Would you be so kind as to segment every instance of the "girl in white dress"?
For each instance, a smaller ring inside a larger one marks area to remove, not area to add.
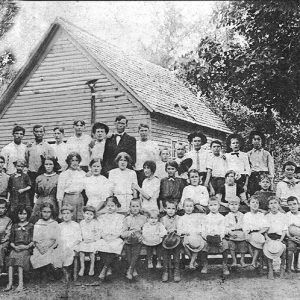
[[[101,239],[97,243],[97,250],[102,253],[102,257],[104,261],[104,266],[99,276],[100,280],[104,280],[106,276],[111,275],[111,265],[116,256],[121,254],[123,247],[124,242],[121,238],[122,231],[123,227],[124,215],[117,213],[118,208],[121,206],[116,196],[112,196],[107,198],[105,202],[105,206],[107,213],[102,215],[98,218],[99,224],[99,231]]]
[[[138,184],[137,179],[136,172],[128,168],[132,161],[130,156],[125,152],[120,152],[116,157],[115,161],[118,166],[118,168],[113,169],[109,171],[109,175],[108,179],[112,182],[113,186],[113,193],[117,198],[121,206],[118,212],[124,213],[124,214],[128,213],[131,199],[136,198],[137,194],[136,190],[132,189],[132,184]]]
[[[85,269],[85,254],[88,253],[90,258],[90,263],[89,276],[93,276],[94,274],[95,257],[96,247],[96,242],[99,238],[99,234],[98,229],[99,224],[96,218],[96,209],[92,206],[86,206],[83,208],[84,216],[84,220],[80,221],[80,226],[82,237],[82,241],[79,245],[78,249],[80,253],[80,267],[79,276],[83,276]]]
[[[86,196],[88,197],[87,206],[93,206],[96,210],[97,214],[101,213],[101,210],[107,197],[112,196],[112,184],[107,178],[100,174],[102,168],[101,159],[97,158],[91,160],[90,165],[91,173],[92,175],[85,178],[85,188]]]

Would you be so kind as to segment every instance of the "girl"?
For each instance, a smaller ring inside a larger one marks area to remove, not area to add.
[[[84,219],[80,223],[81,232],[82,236],[82,241],[79,245],[80,261],[80,267],[79,276],[83,276],[85,269],[85,254],[89,252],[90,259],[90,263],[89,276],[93,276],[94,274],[95,257],[96,247],[96,242],[98,238],[98,228],[99,224],[96,218],[96,209],[92,206],[85,206],[83,209],[84,215]]]
[[[182,209],[184,200],[187,198],[193,199],[195,210],[196,208],[196,212],[204,213],[208,211],[208,203],[209,195],[206,187],[201,185],[200,184],[200,176],[199,172],[195,169],[193,169],[188,172],[189,182],[190,180],[190,185],[185,187],[183,190],[182,196],[181,200],[179,204],[179,209]]]
[[[54,210],[52,204],[48,203],[43,203],[41,206],[41,219],[38,220],[34,226],[33,236],[33,240],[35,247],[33,251],[33,254],[30,259],[32,265],[34,269],[44,267],[42,270],[46,278],[52,275],[53,278],[53,271],[50,265],[53,265],[54,268],[61,267],[61,251],[57,248],[60,242],[60,228],[57,222],[53,218],[53,214]]]
[[[14,215],[14,212],[18,206],[18,205],[23,204],[24,204],[29,207],[31,206],[30,200],[29,191],[31,188],[31,182],[29,176],[23,172],[24,167],[26,166],[26,162],[23,160],[17,160],[14,164],[16,169],[16,173],[15,173],[9,178],[8,185],[8,197],[10,204],[10,214],[12,218],[12,219],[16,221],[16,219]]]
[[[159,178],[160,179],[167,177],[168,175],[166,171],[166,163],[170,158],[170,150],[166,147],[165,147],[161,149],[159,153],[160,159],[157,163],[156,165],[156,169],[155,176]]]
[[[117,211],[121,206],[120,202],[118,200],[115,196],[112,196],[107,198],[105,202],[105,206],[107,213],[101,215],[98,219],[99,222],[100,240],[98,240],[96,247],[98,251],[103,252],[104,266],[99,276],[100,280],[104,280],[106,276],[111,275],[112,272],[110,267],[112,263],[116,256],[121,254],[123,247],[123,240],[119,237],[121,237],[124,218],[123,214],[118,214]]]
[[[121,236],[125,239],[125,244],[124,246],[125,252],[129,266],[126,275],[127,279],[131,280],[138,275],[135,266],[140,254],[142,237],[141,232],[142,232],[142,228],[146,221],[146,217],[141,214],[141,205],[139,199],[132,199],[130,205],[130,215],[125,218],[123,226],[123,231]]]
[[[83,214],[82,210],[83,206],[83,199],[82,192],[84,188],[85,172],[80,169],[79,164],[81,161],[81,156],[76,152],[71,152],[67,157],[66,161],[68,166],[67,170],[61,173],[58,178],[57,195],[58,204],[60,209],[62,205],[70,204],[73,208],[73,219],[78,222],[83,219]]]
[[[153,257],[154,251],[156,251],[157,259],[157,263],[156,267],[157,269],[161,269],[162,268],[161,259],[162,255],[161,250],[161,245],[162,239],[167,233],[167,232],[164,226],[159,221],[159,211],[157,210],[150,210],[147,222],[143,227],[142,233],[143,237],[143,242],[147,247],[147,252],[148,268],[151,269],[153,268]]]
[[[128,168],[132,161],[130,156],[125,152],[120,152],[117,156],[115,160],[116,164],[118,164],[118,168],[109,171],[109,179],[113,185],[113,193],[117,198],[121,205],[119,212],[126,213],[129,211],[129,205],[132,198],[136,198],[137,194],[136,190],[132,189],[132,184],[137,184],[137,177],[135,171]]]
[[[36,178],[35,187],[35,199],[36,199],[31,218],[31,223],[36,223],[40,216],[40,208],[43,203],[50,203],[53,205],[54,211],[53,217],[55,220],[58,216],[58,206],[56,196],[57,192],[58,176],[57,172],[59,171],[60,167],[57,161],[54,157],[47,157],[43,160],[43,164],[41,170],[42,175],[40,175]]]
[[[64,276],[66,282],[69,282],[70,275],[69,266],[71,266],[74,260],[75,252],[76,250],[78,253],[78,245],[82,240],[80,225],[76,222],[72,220],[72,216],[73,210],[72,206],[68,205],[64,205],[61,209],[61,213],[63,222],[59,224],[61,235],[61,239],[60,248],[62,256],[62,263]]]
[[[97,213],[100,212],[103,207],[106,198],[112,195],[112,184],[107,178],[100,174],[102,167],[101,160],[96,158],[91,160],[90,164],[91,172],[92,176],[86,177],[85,180],[85,191],[88,198],[87,205],[95,207]]]
[[[18,222],[12,226],[10,241],[10,245],[12,249],[8,258],[9,274],[9,282],[5,290],[8,291],[12,289],[13,281],[13,267],[16,266],[18,267],[18,271],[19,281],[16,291],[23,291],[23,270],[28,271],[30,267],[30,261],[31,249],[34,244],[32,240],[33,236],[33,224],[29,223],[28,220],[30,217],[30,208],[24,204],[17,207],[16,212],[18,218]]]
[[[146,178],[144,180],[142,184],[142,188],[135,184],[134,183],[132,187],[140,193],[140,198],[142,201],[142,210],[145,212],[152,210],[158,210],[158,206],[157,201],[159,195],[160,189],[160,179],[159,179],[155,176],[154,175],[156,169],[156,165],[154,161],[146,161],[143,165],[143,170]]]

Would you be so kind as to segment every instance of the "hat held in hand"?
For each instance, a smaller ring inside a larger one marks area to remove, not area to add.
[[[300,227],[295,225],[290,225],[288,229],[291,236],[292,236],[300,238]]]
[[[137,230],[138,231],[133,231],[130,235],[126,240],[126,243],[129,244],[138,244],[141,240],[141,236],[142,236],[141,232]]]
[[[197,234],[192,234],[194,235],[185,236],[184,239],[183,243],[190,251],[195,252],[199,252],[204,248],[205,244],[205,242],[201,236]]]
[[[221,242],[221,238],[220,235],[207,235],[206,239],[208,244],[214,246],[220,246]]]
[[[280,257],[284,251],[286,247],[283,243],[278,240],[270,240],[265,243],[263,247],[263,251],[266,257],[270,259],[275,259]]]
[[[263,246],[265,242],[265,238],[264,237],[261,233],[255,232],[251,233],[250,236],[249,243],[254,247],[259,249],[263,249]]]
[[[180,237],[174,232],[170,232],[165,237],[162,244],[163,248],[168,249],[173,249],[177,247],[179,245],[180,241]]]

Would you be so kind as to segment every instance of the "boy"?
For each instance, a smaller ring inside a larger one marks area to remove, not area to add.
[[[251,168],[251,174],[249,179],[248,190],[251,197],[255,192],[259,190],[260,175],[266,174],[270,175],[271,185],[272,186],[274,175],[274,160],[270,153],[263,148],[265,144],[265,138],[264,134],[258,131],[252,131],[249,136],[249,142],[253,145],[253,149],[248,152],[248,155]]]
[[[156,169],[155,176],[161,179],[167,176],[166,167],[166,163],[169,161],[170,157],[170,150],[166,147],[160,149],[159,156],[160,159],[157,161],[156,165]]]
[[[203,250],[204,255],[203,256],[203,260],[204,264],[201,273],[205,275],[208,271],[208,253],[218,254],[222,254],[223,258],[223,275],[230,275],[227,264],[228,258],[228,243],[225,237],[225,218],[219,213],[219,209],[220,205],[217,197],[214,196],[209,199],[208,207],[210,212],[205,217],[203,224],[204,229],[203,230],[203,238],[206,239],[206,244]]]
[[[242,137],[238,134],[232,134],[228,136],[227,141],[227,148],[232,150],[230,151],[232,152],[224,154],[226,158],[227,164],[227,169],[230,170],[234,170],[237,174],[239,178],[237,180],[237,184],[239,184],[244,190],[246,194],[248,187],[248,182],[250,174],[250,166],[247,153],[240,151],[240,148],[242,148],[243,141]]]
[[[287,233],[288,226],[287,225],[287,219],[285,214],[279,211],[280,205],[280,199],[275,196],[271,196],[268,200],[268,204],[270,211],[265,217],[269,225],[268,230],[264,233],[266,241],[264,248],[265,253],[265,246],[267,250],[268,248],[267,244],[271,241],[279,241],[284,249],[280,257],[281,259],[280,273],[280,277],[283,277],[285,272],[286,247],[283,243],[285,237]],[[267,253],[268,263],[268,279],[274,279],[273,271],[272,260]]]
[[[94,138],[94,139],[89,145],[89,149],[91,157],[91,160],[97,158],[101,158],[99,159],[103,160],[103,155],[106,141],[107,135],[109,131],[109,127],[105,124],[97,122],[93,125],[92,130],[92,134]]]
[[[258,199],[259,203],[259,211],[265,213],[265,215],[268,211],[269,210],[268,205],[268,198],[271,196],[275,196],[275,192],[269,190],[271,186],[272,182],[272,179],[268,176],[270,175],[262,174],[264,175],[260,175],[260,180],[259,182],[260,190],[255,192],[253,196],[254,196]]]
[[[53,130],[54,134],[55,142],[56,143],[51,145],[54,151],[54,155],[57,159],[60,166],[61,166],[61,170],[59,171],[63,171],[66,170],[67,166],[66,160],[68,153],[66,142],[65,144],[63,140],[64,136],[64,129],[63,127],[55,126]]]
[[[0,156],[0,197],[7,198],[7,192],[9,177],[4,171],[5,159],[3,156]]]
[[[163,243],[163,267],[162,282],[167,282],[169,278],[171,260],[172,254],[174,261],[174,281],[178,283],[181,279],[180,272],[180,254],[181,246],[180,241],[177,246],[170,248],[166,248],[165,240]],[[168,235],[177,233],[177,229],[178,223],[180,217],[176,213],[176,204],[172,202],[167,200],[165,203],[164,209],[167,214],[161,219],[161,223],[163,224],[167,231]]]
[[[166,163],[165,169],[168,175],[168,177],[163,178],[161,181],[159,199],[159,203],[160,211],[163,212],[164,210],[163,208],[166,201],[168,200],[176,204],[177,205],[180,201],[184,187],[187,185],[185,180],[181,178],[176,177],[176,173],[178,169],[178,164],[174,161],[170,161]]]
[[[288,239],[287,242],[287,273],[291,273],[291,264],[292,266],[293,254],[294,256],[294,268],[295,272],[298,272],[298,262],[299,252],[297,252],[297,247],[300,247],[300,236],[298,235],[292,235],[288,229],[287,234]],[[288,227],[290,230],[291,226],[295,226],[298,230],[299,233],[300,231],[300,221],[299,202],[297,198],[293,196],[291,196],[287,198],[287,203],[290,211],[286,213]]]
[[[210,147],[213,155],[208,159],[207,164],[207,176],[205,181],[204,186],[208,187],[210,182],[212,187],[211,190],[211,195],[215,195],[215,192],[220,188],[224,186],[225,182],[225,175],[227,168],[227,163],[224,155],[221,155],[221,151],[222,145],[220,141],[216,140],[215,140],[211,142]]]
[[[236,253],[241,253],[241,257],[240,264],[242,267],[246,267],[245,260],[245,255],[248,251],[248,247],[244,234],[242,230],[243,219],[244,215],[239,211],[240,200],[239,196],[229,200],[229,206],[230,211],[225,217],[225,223],[228,240],[229,249],[232,259],[232,267],[237,267],[237,262]]]
[[[4,264],[5,255],[8,249],[11,232],[12,222],[10,218],[6,216],[7,206],[8,205],[6,199],[2,198],[0,198],[0,274],[2,273],[2,269]]]
[[[281,181],[277,184],[276,195],[281,200],[280,204],[284,211],[288,211],[287,200],[288,197],[293,196],[297,198],[298,199],[300,199],[300,180],[295,178],[295,172],[297,167],[295,163],[288,161],[283,166],[284,177],[282,181]]]

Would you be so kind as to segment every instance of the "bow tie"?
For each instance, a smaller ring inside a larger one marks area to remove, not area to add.
[[[239,157],[239,152],[232,152],[231,155],[237,155],[235,156]]]
[[[115,134],[115,136],[123,137],[122,136],[122,134]]]
[[[293,180],[294,181],[283,180],[286,184],[287,182],[288,188],[291,188],[295,186],[298,182],[297,182]]]
[[[259,152],[263,149],[261,148],[259,149],[254,149],[254,152]]]
[[[174,181],[176,180],[172,177],[168,178],[169,181]]]

